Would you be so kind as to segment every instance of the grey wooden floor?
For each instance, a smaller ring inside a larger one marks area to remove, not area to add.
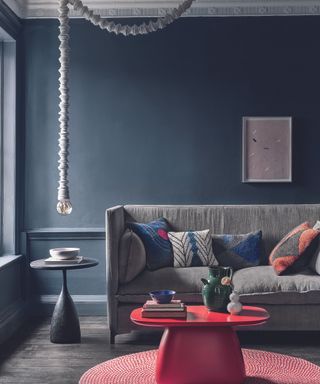
[[[82,344],[66,345],[51,344],[48,337],[49,331],[49,319],[33,319],[7,343],[0,347],[0,383],[31,384],[76,384],[83,373],[89,368],[103,361],[126,354],[156,348],[162,334],[158,332],[135,332],[128,335],[118,336],[116,345],[109,346],[106,334],[106,320],[102,317],[81,317]],[[320,365],[320,334],[311,333],[275,333],[269,334],[241,333],[240,338],[241,342],[244,347],[261,349],[298,356]]]

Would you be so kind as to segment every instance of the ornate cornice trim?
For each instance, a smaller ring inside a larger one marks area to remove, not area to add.
[[[21,27],[21,23],[19,19],[15,13],[9,8],[7,4],[6,4],[2,1],[0,1],[0,27],[4,29],[4,31],[8,33],[11,37],[15,39],[18,35]]]
[[[21,27],[21,23],[18,17],[17,16],[7,4],[2,1],[0,1],[0,27],[4,29],[4,31],[8,33],[12,38],[16,38],[18,35]]]
[[[204,17],[220,17],[243,16],[290,16],[313,15],[320,15],[320,0],[223,0],[197,0],[187,12],[183,16]],[[111,18],[126,17],[161,17],[169,10],[181,3],[181,0],[111,0],[84,0],[84,3],[102,16]],[[31,18],[53,18],[57,17],[57,0],[5,0],[10,7],[22,17]],[[77,13],[72,10],[70,13],[72,17],[79,17]]]
[[[24,0],[3,0],[3,1],[19,18],[23,18],[25,17],[25,13],[27,8],[26,3],[29,1],[24,2]]]

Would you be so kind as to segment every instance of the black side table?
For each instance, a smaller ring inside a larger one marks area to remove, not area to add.
[[[89,268],[98,265],[98,261],[94,259],[84,258],[80,264],[60,264],[50,265],[45,263],[45,259],[36,260],[30,263],[31,268],[43,270],[62,270],[63,274],[63,280],[61,292],[55,306],[51,321],[50,340],[53,343],[67,344],[72,343],[81,343],[81,335],[78,315],[73,301],[68,291],[67,284],[67,270]]]

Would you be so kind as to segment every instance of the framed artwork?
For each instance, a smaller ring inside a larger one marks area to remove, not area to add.
[[[242,177],[242,182],[246,183],[253,182],[292,182],[292,117],[244,117],[243,120]]]

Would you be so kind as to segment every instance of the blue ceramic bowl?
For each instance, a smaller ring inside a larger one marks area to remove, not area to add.
[[[161,290],[157,291],[153,291],[149,292],[149,294],[153,300],[157,302],[159,304],[166,304],[170,303],[174,296],[176,292],[172,290]]]

